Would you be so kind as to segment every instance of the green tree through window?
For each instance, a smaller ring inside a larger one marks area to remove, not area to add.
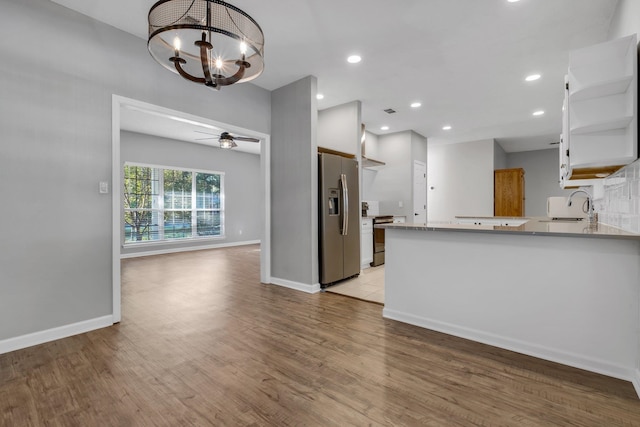
[[[192,214],[191,209],[193,205],[192,201],[193,173],[186,171],[164,169],[164,235],[166,239],[187,238],[192,237]]]
[[[172,169],[126,164],[124,168],[124,229],[125,243],[208,237],[218,237],[224,235],[222,198],[223,190],[223,174],[203,171]]]
[[[220,175],[200,173],[196,177],[196,201],[197,223],[198,236],[214,236],[220,233],[221,220],[220,201]]]
[[[154,173],[154,169],[148,167],[130,166],[125,166],[124,173],[124,203],[125,213],[124,217],[125,227],[125,241],[157,240],[157,221],[154,227],[154,221],[153,208],[157,203],[158,191],[159,187],[158,180],[158,175]]]

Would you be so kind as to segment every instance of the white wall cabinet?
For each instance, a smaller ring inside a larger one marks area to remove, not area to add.
[[[370,267],[370,264],[373,260],[373,218],[362,218],[361,223],[361,267],[362,269]]]
[[[635,35],[573,51],[570,55],[568,75],[565,84],[565,102],[563,108],[563,132],[560,149],[561,186],[573,186],[575,183],[568,182],[571,178],[578,179],[589,169],[596,175],[598,168],[627,165],[638,158],[637,129],[637,36]]]

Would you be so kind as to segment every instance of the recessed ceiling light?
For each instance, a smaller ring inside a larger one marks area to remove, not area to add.
[[[452,126],[448,125],[446,125],[441,128],[446,131],[448,130],[451,130],[452,128]]]
[[[422,104],[419,102],[414,102],[410,105],[412,109],[413,108],[417,108],[421,106]]]
[[[512,3],[520,1],[521,0],[506,0],[511,3]]]
[[[320,93],[319,92],[316,96],[317,99],[319,100],[324,99],[324,95]]]
[[[535,81],[541,78],[541,75],[539,74],[532,74],[528,76],[524,79],[528,82]]]
[[[360,62],[362,58],[358,55],[352,55],[347,58],[347,60],[348,62],[353,64],[358,63]]]
[[[545,114],[546,113],[542,110],[538,110],[533,113],[534,116],[541,116]]]
[[[382,126],[380,129],[384,131],[389,130],[389,126]]]

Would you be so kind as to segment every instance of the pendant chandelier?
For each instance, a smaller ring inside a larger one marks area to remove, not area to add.
[[[252,17],[234,6],[219,0],[160,0],[152,6],[148,14],[149,28],[148,49],[155,60],[163,66],[189,80],[218,90],[223,86],[249,81],[259,76],[263,70],[264,36],[260,27]]]

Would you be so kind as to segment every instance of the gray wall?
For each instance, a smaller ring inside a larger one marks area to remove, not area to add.
[[[318,209],[317,144],[316,140],[317,114],[316,100],[317,82],[315,77],[307,77],[272,92],[271,159],[271,273],[275,283],[287,281],[303,285],[314,285],[319,282],[318,261]]]
[[[379,168],[361,168],[361,186],[360,190],[361,200],[377,200],[375,197],[375,181]],[[365,141],[364,145],[366,157],[378,160],[377,152],[378,142],[378,136],[368,131],[365,131]]]
[[[618,5],[614,13],[608,35],[608,40],[612,40],[633,34],[634,33],[640,33],[640,3],[636,0],[619,0]]]
[[[361,105],[360,100],[319,111],[318,115],[317,140],[318,147],[322,147],[346,153],[355,155],[360,152],[361,131]]]
[[[121,166],[126,162],[144,163],[156,165],[224,172],[225,208],[225,238],[200,240],[185,242],[173,242],[165,245],[139,246],[121,249],[123,254],[127,254],[185,247],[193,247],[256,240],[260,240],[263,215],[261,208],[261,176],[259,155],[163,138],[137,133],[121,131]]]
[[[494,141],[494,169],[507,169],[507,154],[502,147],[498,143]]]
[[[427,138],[415,132],[411,132],[411,146],[412,148],[411,161],[416,160],[426,163],[428,150],[427,149]]]
[[[371,158],[378,160],[378,150],[377,152],[379,136],[368,131],[365,131],[365,143],[364,141],[365,155],[366,157]]]
[[[380,204],[380,214],[384,214],[400,216],[406,216],[409,221],[413,218],[413,161],[418,160],[427,163],[427,139],[412,131],[406,131],[378,136],[375,149],[372,141],[367,140],[367,153],[375,153],[375,159],[385,162],[385,166],[377,167],[374,171],[368,170],[363,173],[363,186],[364,200],[378,200]],[[403,206],[398,206],[401,201]]]
[[[4,224],[0,246],[0,340],[109,315],[112,311],[111,194],[99,195],[98,182],[111,180],[111,119],[112,95],[116,94],[268,134],[271,126],[270,93],[251,84],[242,84],[213,91],[187,81],[161,67],[149,55],[145,41],[74,12],[47,0],[2,0],[0,20],[0,87],[0,128],[3,132],[0,147],[0,195],[12,208],[0,210],[0,223]]]
[[[546,207],[547,197],[554,196],[568,196],[572,190],[565,190],[561,189],[558,182],[559,178],[559,169],[558,148],[541,150],[510,153],[507,154],[507,168],[523,168],[525,172],[525,216],[546,216]]]

